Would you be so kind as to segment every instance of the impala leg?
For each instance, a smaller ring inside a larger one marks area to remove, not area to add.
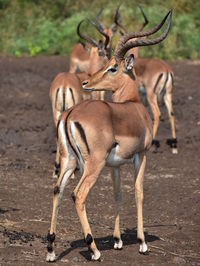
[[[56,224],[58,212],[59,203],[60,203],[65,186],[70,176],[74,173],[76,165],[76,161],[72,158],[69,162],[69,158],[63,157],[61,159],[61,170],[59,178],[56,185],[54,189],[53,202],[53,207],[51,223],[50,230],[47,236],[48,244],[47,248],[48,252],[45,260],[50,262],[55,261],[56,258],[54,250],[53,250],[56,233]]]
[[[92,252],[93,253],[91,259],[94,260],[99,260],[101,255],[99,251],[96,246],[95,242],[93,238],[91,230],[87,217],[85,204],[86,198],[91,188],[92,188],[96,181],[105,163],[106,162],[101,162],[103,163],[99,163],[99,164],[95,163],[96,168],[94,169],[90,169],[85,164],[85,169],[82,178],[81,177],[82,182],[76,187],[74,192],[73,197],[78,215],[81,223],[85,239],[86,242],[89,248]]]
[[[119,214],[120,210],[121,194],[121,186],[120,173],[120,169],[118,168],[113,168],[112,171],[112,179],[114,192],[114,196],[116,203],[116,213],[115,222],[114,231],[113,235],[115,243],[114,244],[114,249],[122,249],[123,245],[123,243],[121,239],[120,228],[120,221]]]
[[[158,106],[157,100],[157,96],[155,93],[151,99],[150,100],[147,96],[147,99],[148,101],[153,114],[154,121],[153,126],[153,139],[152,144],[156,146],[155,147],[156,149],[160,147],[159,141],[155,139],[157,132],[160,120],[160,114],[161,116],[160,110]]]
[[[56,140],[56,157],[55,164],[53,172],[53,176],[52,174],[53,178],[54,178],[58,179],[59,175],[60,165],[60,154],[59,149],[58,140]],[[54,107],[53,112],[54,118],[54,122],[56,126],[57,129],[58,122],[61,114],[61,112],[57,111]]]
[[[56,147],[57,145],[56,152],[56,158],[53,174],[53,178],[58,178],[59,177],[60,163],[60,155],[58,141],[56,141]]]
[[[139,252],[143,254],[147,254],[148,252],[148,248],[146,242],[145,244],[145,240],[143,228],[143,177],[146,164],[146,155],[143,153],[139,153],[139,154],[135,156],[135,191],[136,195],[137,213],[137,236],[139,243],[140,247],[139,248]]]
[[[177,142],[175,128],[175,121],[173,109],[172,98],[172,92],[167,90],[166,94],[164,96],[164,102],[168,111],[168,113],[170,121],[171,127],[172,137],[171,141],[170,139],[167,140],[167,144],[169,144],[171,146],[173,155],[178,153],[177,144]]]

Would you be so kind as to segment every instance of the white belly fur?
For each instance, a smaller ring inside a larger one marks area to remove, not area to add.
[[[126,163],[126,164],[129,163],[133,163],[134,159],[134,157],[130,158],[131,159],[127,159],[121,158],[118,154],[118,150],[119,146],[116,146],[116,147],[112,149],[108,156],[106,160],[106,164],[107,166],[116,167]]]

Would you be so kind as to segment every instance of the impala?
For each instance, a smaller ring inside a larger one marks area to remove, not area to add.
[[[147,100],[153,114],[154,121],[153,126],[153,139],[152,144],[155,145],[155,152],[159,148],[160,144],[156,137],[160,120],[161,112],[158,103],[164,100],[165,105],[167,109],[171,127],[172,139],[167,139],[167,143],[171,148],[173,154],[178,154],[176,133],[175,126],[175,120],[173,108],[172,94],[173,88],[174,74],[172,69],[167,63],[162,60],[157,59],[139,58],[139,48],[137,47],[131,50],[131,54],[133,52],[136,58],[135,63],[135,70],[138,80],[139,88],[138,86],[139,93],[144,103]],[[122,28],[125,33],[127,33],[126,29],[121,23],[121,19],[119,13],[119,6],[115,15],[119,17],[115,21],[118,26]],[[139,6],[142,13],[144,17],[145,21],[139,31],[143,30],[148,21],[144,13],[143,9]]]
[[[69,72],[74,73],[79,69],[82,72],[88,72],[89,67],[90,63],[90,56],[91,44],[91,40],[88,44],[86,41],[86,45],[79,43],[74,46],[71,51],[70,58],[70,67]],[[106,42],[106,39],[109,38],[109,42],[107,45],[107,49],[109,55],[110,53],[112,43],[112,39],[114,35],[116,32],[117,28],[116,23],[112,24],[110,28],[106,28],[104,25],[97,20],[96,21],[98,24],[101,31],[101,34],[103,34],[105,39],[103,42]],[[80,26],[82,22],[80,22],[77,27],[77,33],[81,39],[85,39],[87,41],[84,34],[82,34],[80,30]],[[91,45],[96,46],[95,42]],[[100,13],[97,15],[99,18]]]
[[[56,223],[58,212],[58,206],[61,200],[64,188],[69,179],[74,173],[77,163],[80,165],[82,175],[72,195],[73,200],[82,226],[85,240],[92,253],[92,260],[99,260],[101,255],[96,246],[87,217],[85,203],[88,194],[90,190],[94,185],[100,173],[105,165],[112,167],[112,176],[116,206],[116,213],[114,231],[114,249],[121,249],[123,245],[121,238],[119,223],[119,213],[121,193],[120,176],[119,169],[120,165],[127,163],[133,163],[135,166],[135,186],[137,209],[137,235],[139,243],[139,252],[143,254],[147,254],[148,250],[143,231],[143,178],[146,162],[146,153],[150,147],[152,142],[152,122],[148,113],[144,105],[140,103],[137,88],[137,78],[134,71],[134,58],[132,54],[125,58],[126,51],[134,47],[152,45],[161,42],[167,35],[171,24],[172,10],[165,17],[160,24],[151,30],[143,33],[139,32],[126,34],[120,38],[114,51],[114,55],[104,67],[90,78],[82,83],[84,89],[88,91],[109,90],[113,91],[113,103],[101,101],[87,100],[69,109],[62,114],[58,124],[58,140],[60,148],[61,162],[61,170],[59,178],[54,189],[52,218],[51,223],[50,230],[47,237],[48,241],[48,251],[46,261],[56,261],[55,253],[53,249],[54,245],[56,229]],[[157,32],[162,26],[169,15],[169,21],[167,26],[162,35],[154,39],[142,39],[141,37],[148,36]],[[131,40],[135,38],[139,38],[136,40]]]
[[[106,54],[105,56],[107,46],[110,39],[106,36],[105,43],[101,41],[97,42],[85,34],[83,38],[87,39],[88,43],[95,44],[95,47],[91,47],[88,74],[84,72],[78,73],[68,73],[64,72],[57,75],[53,81],[50,88],[50,96],[52,107],[54,121],[56,128],[60,116],[62,112],[82,101],[88,99],[97,99],[104,100],[104,92],[85,92],[82,87],[81,82],[98,71],[105,65],[108,60]],[[58,176],[60,166],[59,159],[60,161],[59,154],[59,149],[57,145],[55,168],[53,173],[53,177],[57,178]]]

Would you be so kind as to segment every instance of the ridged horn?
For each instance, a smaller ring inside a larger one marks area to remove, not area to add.
[[[150,30],[147,32],[142,33],[142,32],[129,33],[122,36],[117,44],[114,54],[116,61],[120,61],[123,60],[124,56],[128,50],[135,47],[144,46],[154,45],[158,43],[159,43],[165,39],[169,31],[171,25],[172,15],[172,10],[170,10],[160,24],[159,24],[151,30]],[[158,37],[153,39],[141,39],[138,37],[142,37],[150,35],[158,31],[162,26],[166,20],[169,15],[169,20],[166,28],[162,34]],[[129,40],[133,38],[138,38],[140,39],[133,40]]]
[[[101,34],[105,37],[104,48],[106,51],[109,42],[110,40],[109,36],[104,32],[99,24],[97,24],[89,19],[88,20],[99,32]]]
[[[80,21],[77,27],[77,33],[79,37],[85,40],[91,44],[96,47],[98,47],[98,44],[95,40],[88,36],[80,32],[80,28],[81,24],[85,21],[83,20],[81,21]]]
[[[117,8],[115,15],[114,21],[116,25],[120,27],[124,32],[125,33],[127,33],[127,29],[122,25],[121,20],[121,16],[119,11],[120,7],[120,4]]]
[[[147,18],[141,5],[138,5],[139,8],[143,16],[144,20],[143,24],[139,30],[139,31],[143,31],[144,28],[149,22]]]

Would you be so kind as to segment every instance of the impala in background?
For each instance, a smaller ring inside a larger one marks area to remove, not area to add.
[[[133,53],[135,56],[135,70],[138,80],[138,88],[141,99],[144,103],[147,101],[150,107],[153,114],[154,123],[153,124],[153,139],[152,144],[155,145],[155,150],[160,147],[160,144],[156,137],[161,115],[160,109],[158,103],[164,100],[165,105],[167,109],[171,127],[171,131],[172,139],[167,139],[167,143],[171,148],[173,154],[178,154],[176,133],[175,126],[175,120],[173,108],[173,103],[172,98],[173,88],[174,74],[172,69],[165,61],[157,59],[149,58],[139,58],[139,48],[137,47],[132,49],[129,53]],[[119,17],[115,21],[118,26],[125,32],[123,33],[128,33],[126,27],[122,25],[121,20],[119,13],[119,6],[115,15]],[[142,8],[140,8],[145,20],[139,31],[142,31],[147,24],[148,20]]]

